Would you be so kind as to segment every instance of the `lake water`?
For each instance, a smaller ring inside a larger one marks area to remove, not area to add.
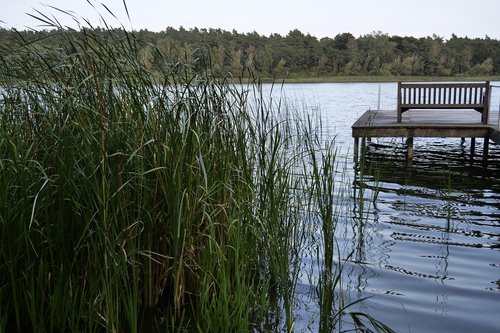
[[[379,86],[381,94],[381,109],[395,109],[397,84],[350,83],[346,84],[291,84],[283,86],[286,96],[321,115],[326,137],[335,138],[336,146],[345,160],[350,186],[362,184],[364,188],[364,212],[361,218],[346,218],[338,227],[337,234],[341,257],[353,252],[344,267],[344,286],[351,300],[370,296],[358,308],[387,324],[397,332],[500,332],[500,182],[500,146],[490,145],[490,159],[485,166],[481,159],[483,139],[476,140],[476,158],[470,159],[470,139],[463,143],[458,139],[416,139],[413,166],[406,166],[403,139],[374,139],[368,147],[367,160],[378,165],[367,170],[362,179],[354,171],[352,160],[352,148],[351,125],[365,110],[377,108]],[[297,288],[298,293],[304,295],[298,305],[297,329],[304,331],[315,331],[318,310],[313,299],[304,296],[312,294],[308,279],[303,276]],[[500,89],[493,89],[492,112],[498,112]],[[304,258],[306,268],[314,265],[308,257]],[[353,200],[354,205],[359,205],[359,200]]]

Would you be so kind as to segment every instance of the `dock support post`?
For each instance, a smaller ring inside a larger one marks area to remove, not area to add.
[[[413,142],[413,137],[408,137],[406,142],[407,146],[407,161],[411,163],[413,158],[413,149],[414,151]]]
[[[366,154],[366,150],[367,138],[365,137],[363,137],[361,143],[361,158],[364,158]]]
[[[354,140],[354,163],[356,163],[358,162],[359,150],[359,137],[355,137]]]
[[[470,150],[471,158],[473,158],[475,153],[475,147],[476,139],[477,138],[473,137],[471,139],[471,145]]]
[[[485,138],[484,136],[483,151],[483,161],[487,161],[488,157],[489,149],[489,137],[488,134]]]

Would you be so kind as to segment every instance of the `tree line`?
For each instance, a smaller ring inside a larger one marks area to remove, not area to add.
[[[144,65],[153,70],[160,70],[165,63],[188,63],[200,67],[204,66],[237,76],[248,70],[261,77],[319,77],[342,76],[465,76],[500,75],[500,41],[487,37],[474,39],[453,35],[448,39],[434,35],[423,38],[392,36],[379,32],[356,37],[349,33],[341,33],[333,37],[318,38],[295,29],[291,31],[285,36],[274,34],[267,36],[256,33],[242,33],[217,29],[189,29],[168,27],[164,31],[154,32],[142,29],[133,33],[138,44],[137,59]],[[0,52],[6,53],[14,51],[15,40],[21,39],[56,48],[65,41],[58,39],[58,29],[39,31],[20,31],[0,29]],[[127,34],[121,29],[101,30],[102,38],[107,38],[110,46],[127,38]],[[67,53],[72,47],[60,48]],[[86,33],[84,29],[73,33]]]

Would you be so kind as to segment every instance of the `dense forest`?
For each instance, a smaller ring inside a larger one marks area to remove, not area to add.
[[[350,76],[454,76],[461,77],[495,75],[500,75],[500,41],[487,37],[483,39],[452,36],[449,40],[436,36],[421,38],[392,36],[379,32],[357,37],[349,33],[341,33],[332,38],[326,37],[320,39],[297,30],[290,31],[286,36],[275,34],[264,36],[255,32],[246,34],[218,29],[189,29],[169,27],[161,32],[141,30],[134,33],[139,44],[137,59],[152,70],[161,70],[162,63],[188,63],[198,66],[205,66],[210,62],[210,68],[218,70],[222,74],[230,73],[236,77],[249,70],[259,77],[266,78],[296,78]],[[5,55],[16,50],[17,41],[22,40],[37,43],[44,47],[60,48],[62,55],[71,51],[71,46],[60,44],[65,42],[58,38],[61,32],[57,30],[43,31],[19,31],[0,29],[0,51]],[[111,45],[122,42],[127,36],[121,28],[101,31],[101,36]],[[86,33],[83,30],[73,33]]]

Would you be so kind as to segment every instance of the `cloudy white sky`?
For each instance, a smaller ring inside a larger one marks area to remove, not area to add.
[[[89,0],[112,26],[119,26],[118,22],[107,14],[101,3],[111,9],[125,27],[138,30],[144,28],[154,31],[164,30],[168,26],[190,28],[219,28],[230,31],[234,29],[240,32],[257,32],[264,35],[275,33],[286,35],[290,30],[297,29],[320,38],[326,36],[333,37],[339,33],[348,32],[358,36],[378,31],[392,35],[421,37],[437,35],[448,39],[453,33],[461,37],[467,36],[472,38],[488,36],[495,39],[500,39],[500,0],[340,0],[146,0],[126,0],[131,18],[129,23],[123,4],[123,0]],[[36,27],[41,24],[25,13],[35,13],[35,9],[48,14],[53,14],[65,25],[76,26],[72,21],[48,6],[72,11],[98,25],[100,21],[95,9],[85,0],[0,0],[1,5],[0,18],[2,27],[22,29],[26,27]]]

